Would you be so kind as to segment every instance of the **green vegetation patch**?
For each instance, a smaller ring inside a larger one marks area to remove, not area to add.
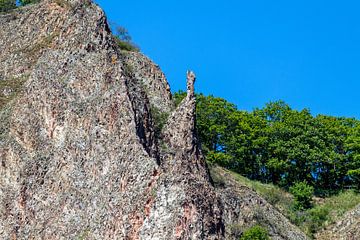
[[[9,102],[17,96],[18,94],[22,89],[23,85],[26,81],[28,79],[28,75],[23,75],[25,76],[11,78],[2,80],[0,80],[0,110]]]
[[[132,38],[127,29],[121,26],[116,25],[114,33],[115,31],[114,37],[115,41],[121,50],[134,52],[138,52],[140,51],[139,47],[138,47],[132,42]]]
[[[289,188],[290,192],[291,193],[292,193],[295,199],[294,207],[297,209],[306,209],[311,208],[312,204],[312,197],[314,193],[314,189],[313,187],[308,185],[305,181],[301,181],[303,182],[298,182]]]
[[[357,206],[360,202],[360,194],[359,194],[352,190],[344,191],[338,194],[324,199],[323,202],[315,204],[314,207],[305,211],[299,211],[293,210],[291,215],[289,217],[292,222],[300,227],[309,237],[313,237],[315,233],[316,233],[323,229],[327,226],[338,221],[343,217],[345,213],[351,210]]]
[[[18,0],[20,1],[12,0],[0,0],[0,14],[2,13],[6,13],[11,11],[17,8],[18,8],[17,3],[18,2],[20,6],[23,6],[40,2],[42,0]]]
[[[268,233],[266,229],[258,225],[256,225],[246,230],[245,231],[240,239],[241,240],[270,240],[269,234]]]
[[[154,124],[154,128],[155,138],[160,139],[162,130],[164,127],[166,123],[169,116],[169,113],[165,112],[163,112],[158,108],[152,105],[151,108],[151,113],[153,118]]]
[[[262,182],[258,181],[251,180],[237,173],[230,171],[229,172],[234,178],[236,180],[242,184],[252,189],[265,199],[268,202],[275,207],[281,212],[285,215],[289,215],[286,212],[293,206],[294,198],[292,195],[279,187],[272,184],[260,183]]]
[[[312,189],[308,185],[303,183],[295,184],[292,192],[299,196],[294,196],[288,192],[272,184],[267,184],[257,181],[251,180],[232,171],[228,171],[238,182],[252,189],[276,208],[294,224],[298,226],[301,230],[311,238],[313,238],[315,234],[329,225],[336,222],[342,218],[344,214],[357,206],[360,202],[360,194],[353,190],[344,191],[326,198],[317,198],[312,201],[312,205],[307,205],[309,208],[299,207],[299,201],[302,202],[305,198],[305,205],[309,203]],[[220,174],[218,174],[211,168],[211,174],[216,186],[223,185],[226,183],[226,179],[222,178]]]
[[[16,4],[16,0],[0,0],[0,13],[8,12],[16,8],[17,7]]]
[[[115,35],[115,40],[118,46],[121,50],[133,52],[139,52],[140,50],[139,48],[132,43],[124,41],[123,41],[116,36]]]

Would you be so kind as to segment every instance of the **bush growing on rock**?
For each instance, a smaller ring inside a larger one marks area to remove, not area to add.
[[[245,231],[243,235],[240,239],[241,240],[270,240],[267,230],[262,227],[258,225],[254,226]]]
[[[311,203],[313,194],[314,192],[314,188],[306,183],[305,181],[301,182],[298,182],[296,183],[289,189],[290,191],[293,195],[295,199],[295,208],[298,209],[306,209],[311,207]]]
[[[129,33],[127,29],[121,26],[116,26],[115,29],[115,33],[114,37],[117,44],[120,48],[122,50],[134,52],[138,52],[141,50],[132,42],[132,38]]]
[[[0,12],[7,12],[11,10],[16,8],[16,0],[0,0]]]

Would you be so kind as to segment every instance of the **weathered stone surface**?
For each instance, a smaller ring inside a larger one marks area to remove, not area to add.
[[[74,239],[78,238],[95,239],[174,239],[178,238],[213,239],[221,237],[221,231],[215,227],[218,221],[212,212],[215,206],[212,201],[212,187],[206,178],[194,176],[187,178],[187,169],[168,170],[157,152],[157,142],[154,138],[149,98],[138,80],[127,75],[121,54],[114,43],[103,12],[89,1],[44,1],[40,4],[27,7],[0,17],[1,26],[0,33],[0,66],[2,78],[8,81],[27,76],[17,95],[7,100],[1,108],[0,158],[0,239]],[[185,116],[183,126],[193,126],[194,116]],[[192,109],[182,109],[177,115],[193,113]],[[169,156],[166,161],[180,161],[179,157]],[[191,155],[182,160],[197,160]],[[196,186],[204,187],[202,191],[197,191]],[[173,151],[183,150],[173,147]]]
[[[339,221],[329,226],[321,232],[317,234],[316,239],[323,240],[337,239],[342,240],[355,240],[360,239],[360,205],[354,209],[345,214],[345,216]]]
[[[171,99],[171,94],[170,87],[164,74],[159,67],[159,66],[152,62],[149,58],[145,56],[141,53],[135,52],[130,52],[124,51],[123,55],[126,66],[130,69],[127,69],[132,72],[134,76],[139,82],[143,84],[150,102],[153,106],[158,108],[161,112],[168,112],[173,111],[174,105]]]

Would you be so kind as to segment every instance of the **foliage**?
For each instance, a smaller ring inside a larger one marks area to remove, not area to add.
[[[186,96],[186,92],[181,90],[177,92],[176,91],[173,95],[173,98],[174,104],[176,107],[179,106],[182,101]]]
[[[0,0],[0,12],[7,12],[16,8],[16,0]]]
[[[316,186],[315,194],[319,196],[328,196],[348,188],[360,188],[360,121],[355,119],[334,117],[321,115],[313,116],[308,108],[300,111],[293,109],[283,101],[271,102],[264,107],[250,112],[238,110],[236,106],[221,98],[197,94],[196,126],[203,151],[208,161],[215,163],[241,174],[251,179],[274,184],[287,190],[295,182],[305,181],[311,186]],[[177,106],[187,94],[181,91],[174,94],[174,101]]]
[[[20,4],[23,6],[30,4],[37,3],[41,1],[39,0],[19,0]]]
[[[151,106],[151,112],[154,122],[154,133],[156,138],[160,138],[161,136],[161,132],[166,123],[167,120],[169,115],[168,113],[162,112],[155,106]]]
[[[305,233],[311,238],[314,234],[328,225],[337,221],[348,211],[360,204],[360,194],[358,194],[353,190],[343,191],[330,197],[324,199],[318,198],[313,203],[313,207],[308,209],[298,209],[294,208],[294,197],[282,189],[272,184],[267,184],[257,181],[251,180],[232,171],[228,171],[239,183],[247,186],[255,191],[275,207],[294,224],[298,226]],[[216,186],[222,186],[226,183],[226,179],[221,178],[217,172],[215,167],[211,167],[210,170],[211,175],[214,180]]]
[[[360,190],[360,124],[358,123],[352,130],[350,136],[346,141],[345,143],[345,147],[347,151],[349,159],[348,164],[349,168],[347,173],[352,181],[355,187],[359,190]]]
[[[241,240],[268,240],[270,239],[268,234],[267,230],[262,227],[258,225],[257,225],[250,228],[245,231],[240,239]]]
[[[293,201],[293,196],[277,186],[276,186],[272,184],[268,184],[262,183],[258,181],[251,180],[241,175],[231,171],[229,171],[232,176],[239,182],[252,189],[255,191],[267,201],[271,204],[279,209],[284,215],[288,215],[287,212],[292,206],[294,199]]]
[[[308,185],[305,181],[301,181],[303,182],[298,182],[289,188],[290,192],[291,193],[292,193],[295,199],[295,208],[298,209],[307,209],[311,207],[311,203],[313,194],[314,193],[314,189],[313,187]]]
[[[139,52],[140,50],[139,48],[132,43],[123,41],[121,40],[116,36],[115,35],[115,40],[120,49],[122,50],[134,52]]]
[[[138,52],[140,51],[139,47],[138,47],[132,42],[132,38],[129,33],[127,29],[121,26],[116,26],[115,29],[115,33],[114,37],[117,44],[121,50],[136,52]]]
[[[300,227],[308,236],[312,237],[315,233],[329,225],[337,221],[348,211],[360,204],[360,195],[352,191],[345,191],[330,197],[324,199],[320,202],[314,204],[314,207],[306,210],[298,210],[292,209],[287,216],[292,222]]]

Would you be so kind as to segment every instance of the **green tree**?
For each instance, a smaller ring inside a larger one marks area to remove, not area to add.
[[[356,124],[355,128],[350,129],[352,130],[349,137],[346,139],[346,143],[345,146],[349,157],[349,161],[348,165],[349,165],[347,174],[350,178],[352,182],[359,191],[360,189],[360,124]]]
[[[121,26],[116,25],[115,28],[115,35],[114,33],[115,40],[118,45],[120,48],[121,49],[127,51],[138,52],[140,51],[139,47],[138,47],[132,42],[132,38],[129,33],[127,29]]]
[[[186,96],[187,93],[184,91],[180,90],[177,92],[173,93],[173,101],[176,107],[179,106],[182,101]]]
[[[229,123],[228,118],[229,120],[230,115],[236,111],[235,105],[229,103],[225,100],[221,98],[217,98],[212,96],[205,96],[201,94],[196,96],[197,102],[197,113],[196,111],[198,133],[203,147],[206,151],[224,151],[224,137],[228,129]]]
[[[0,0],[0,12],[7,12],[11,10],[16,8],[16,0]]]
[[[316,195],[329,195],[338,192],[348,186],[356,186],[360,189],[360,122],[354,119],[342,118],[320,115],[314,117],[307,108],[300,111],[293,109],[283,101],[270,102],[263,108],[250,112],[238,110],[235,105],[221,98],[197,94],[197,128],[200,141],[207,160],[237,172],[251,179],[274,183],[287,189],[295,182],[305,182],[310,186],[316,186]],[[186,95],[185,91],[173,94],[177,106]]]

